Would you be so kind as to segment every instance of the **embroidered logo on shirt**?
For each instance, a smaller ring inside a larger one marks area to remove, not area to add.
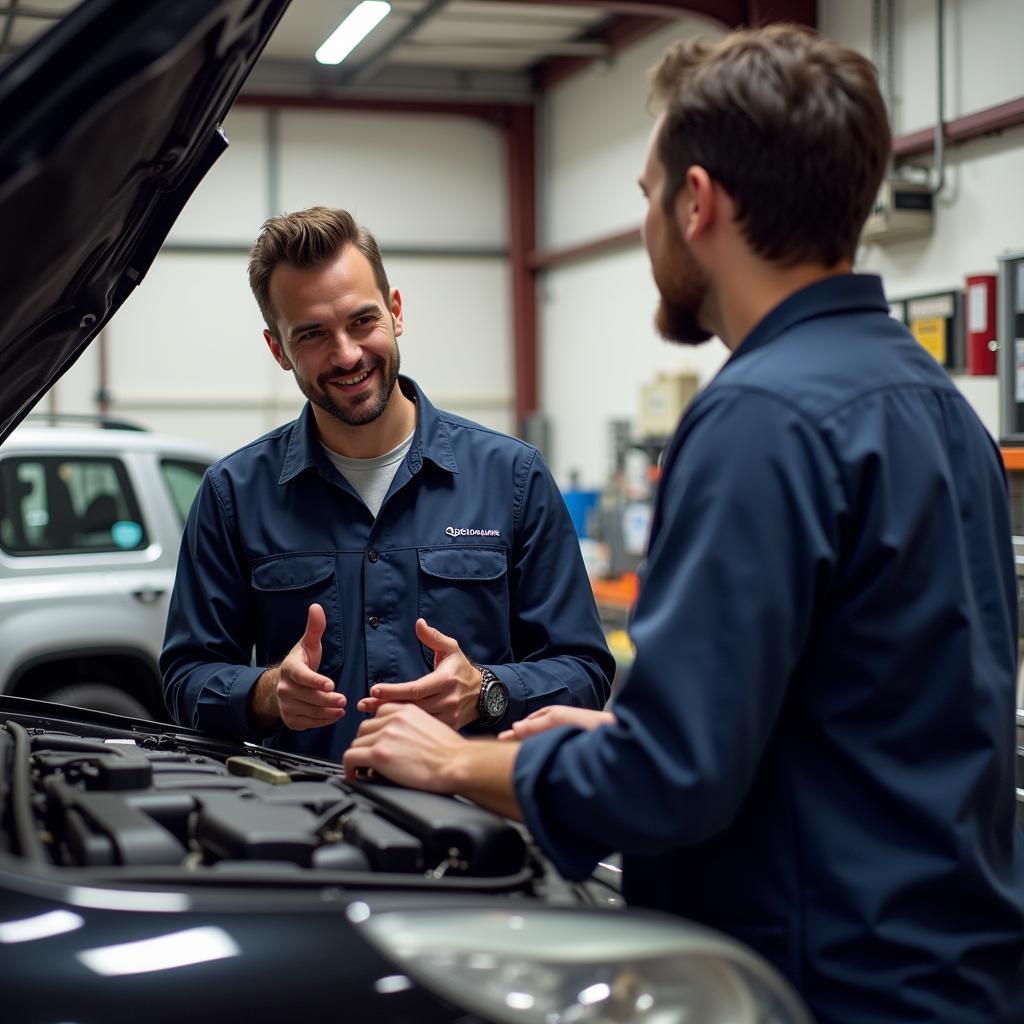
[[[446,534],[451,537],[469,536],[478,537],[498,537],[501,535],[499,530],[493,529],[474,529],[449,526],[444,530]]]

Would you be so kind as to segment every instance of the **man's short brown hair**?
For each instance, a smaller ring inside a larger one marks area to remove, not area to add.
[[[864,222],[873,205],[889,159],[892,137],[874,66],[866,58],[805,28],[789,25],[733,32],[716,42],[689,40],[674,44],[651,72],[652,97],[666,108],[655,150],[665,169],[664,203],[670,210],[691,166],[700,165],[736,202],[737,220],[756,255],[785,266],[812,261],[831,267],[845,259],[852,260]]]
[[[248,269],[250,286],[269,330],[277,338],[276,315],[269,297],[270,278],[275,267],[284,264],[300,269],[318,268],[329,264],[349,245],[355,245],[370,263],[376,283],[386,303],[390,300],[390,288],[377,242],[369,232],[357,224],[351,214],[344,210],[319,206],[272,218],[265,222],[251,251]]]

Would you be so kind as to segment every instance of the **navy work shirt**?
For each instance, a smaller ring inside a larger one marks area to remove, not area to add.
[[[182,725],[338,760],[365,717],[355,707],[374,682],[409,682],[433,670],[433,653],[415,638],[417,616],[457,640],[469,659],[492,669],[510,691],[509,711],[493,731],[547,704],[562,703],[600,709],[608,698],[615,663],[608,652],[571,520],[563,500],[539,453],[532,446],[434,408],[413,381],[401,376],[400,387],[418,405],[414,437],[376,519],[324,453],[309,405],[300,417],[220,461],[207,472],[189,516],[181,548],[161,662],[168,707]],[[322,604],[327,618],[320,669],[348,699],[347,713],[338,724],[304,731],[261,731],[249,715],[248,694],[266,666],[280,662],[302,636],[312,602]]]
[[[1024,1020],[1011,1001],[1024,983],[1024,851],[1014,819],[1013,749],[1017,603],[1005,477],[994,442],[938,363],[893,319],[877,277],[844,275],[814,283],[780,304],[758,324],[685,414],[665,455],[645,574],[631,627],[637,658],[614,706],[618,723],[589,733],[563,728],[525,741],[516,760],[515,782],[526,821],[546,852],[570,878],[583,878],[609,849],[622,849],[627,900],[674,911],[730,933],[761,952],[795,982],[821,1024],[932,1021],[986,1024]]]

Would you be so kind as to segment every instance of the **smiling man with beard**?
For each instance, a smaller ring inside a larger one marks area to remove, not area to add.
[[[637,656],[610,712],[543,708],[494,741],[469,742],[415,709],[387,707],[364,725],[345,757],[346,771],[377,770],[398,783],[464,795],[526,822],[543,849],[569,878],[584,879],[611,850],[623,852],[624,893],[630,903],[670,910],[732,934],[776,964],[803,994],[819,1024],[939,1022],[1019,1024],[1024,1018],[1024,853],[1014,818],[1013,750],[1017,599],[1005,476],[995,443],[943,369],[890,314],[879,278],[852,273],[858,239],[888,162],[891,135],[874,70],[866,58],[804,30],[779,26],[671,47],[653,74],[654,94],[663,105],[640,182],[648,203],[643,235],[659,292],[658,328],[671,340],[694,345],[716,333],[732,352],[719,374],[689,405],[663,457],[647,561],[631,626]]]
[[[319,207],[266,222],[250,257],[250,284],[266,323],[265,341],[278,366],[292,374],[308,402],[300,417],[222,460],[208,471],[189,517],[182,543],[161,663],[168,706],[181,724],[326,758],[339,759],[363,719],[391,701],[416,705],[453,729],[493,733],[536,709],[557,703],[598,710],[607,701],[613,669],[572,524],[561,495],[536,448],[434,408],[414,381],[401,375],[398,338],[403,332],[402,295],[389,285],[377,243],[346,211]]]

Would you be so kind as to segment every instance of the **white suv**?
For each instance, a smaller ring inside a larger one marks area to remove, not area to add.
[[[206,446],[98,418],[30,416],[0,447],[0,692],[145,718],[166,719],[158,661],[183,524],[203,474],[218,455]]]

